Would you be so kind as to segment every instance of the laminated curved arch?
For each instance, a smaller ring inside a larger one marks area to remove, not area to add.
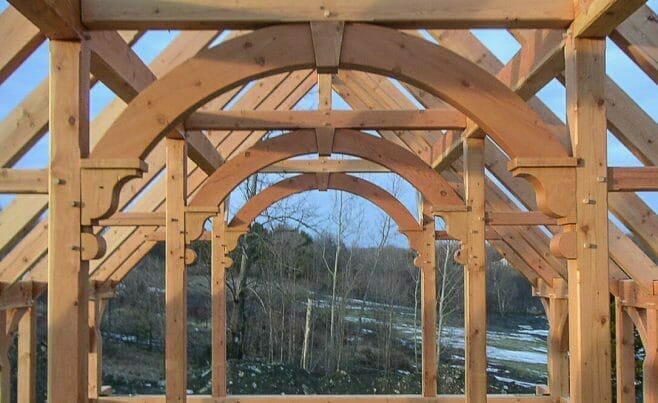
[[[430,205],[437,207],[444,206],[463,206],[464,203],[444,178],[411,152],[389,141],[354,130],[340,129],[334,133],[333,152],[362,158],[383,166],[405,179],[420,192]],[[262,141],[229,160],[208,177],[189,203],[190,207],[211,209],[219,204],[243,181],[253,174],[275,163],[298,156],[317,153],[318,149],[315,130],[303,129]]]
[[[330,189],[348,192],[366,199],[380,208],[394,220],[398,227],[399,232],[406,233],[410,231],[419,231],[423,230],[404,205],[384,189],[366,180],[350,175],[339,173],[330,174],[327,188]],[[315,174],[304,174],[285,179],[271,186],[259,193],[247,202],[236,214],[229,224],[229,228],[245,229],[266,209],[277,202],[295,194],[318,189],[318,182]]]
[[[566,157],[568,153],[537,114],[514,92],[493,76],[473,63],[446,49],[422,39],[388,28],[365,24],[346,24],[343,36],[339,68],[364,71],[387,76],[409,83],[445,100],[478,124],[511,158],[524,157]],[[191,112],[222,93],[253,80],[282,72],[316,67],[310,24],[287,24],[264,28],[219,44],[183,63],[142,91],[128,106],[104,135],[91,153],[91,158],[144,158],[163,136],[173,130]]]

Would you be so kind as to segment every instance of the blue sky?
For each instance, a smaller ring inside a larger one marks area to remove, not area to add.
[[[658,120],[658,104],[655,100],[658,93],[656,84],[650,79],[624,54],[609,40],[606,61],[608,75],[638,103],[654,120]],[[46,77],[48,69],[48,46],[44,44],[7,80],[0,87],[0,119],[4,118],[34,87]],[[491,49],[503,62],[507,62],[519,48],[519,44],[504,30],[475,30],[475,35]],[[148,64],[178,33],[174,31],[154,31],[145,35],[133,48]],[[539,92],[538,96],[563,120],[565,115],[565,88],[558,82],[554,80]],[[640,166],[640,162],[611,135],[608,136],[609,166]],[[14,166],[18,168],[43,168],[47,166],[48,144],[48,136],[45,136],[37,145]],[[328,218],[331,205],[335,199],[333,192],[321,193],[317,192],[305,200],[317,210],[318,216],[324,216],[328,227],[332,225]],[[97,84],[93,89],[91,95],[91,113],[93,119],[115,96],[103,84]],[[415,194],[406,183],[400,190],[399,197],[411,210],[415,211]],[[640,193],[640,195],[655,211],[658,206],[658,193]],[[370,175],[369,179],[373,179],[384,187],[390,188],[391,180],[389,175]],[[308,96],[296,109],[308,109],[315,106],[315,96]],[[381,220],[380,214],[366,213],[366,221]],[[334,108],[339,109],[349,108],[336,96]],[[0,206],[5,206],[13,196],[5,195],[0,197]],[[655,10],[658,9],[658,0],[650,0],[647,4]],[[0,11],[8,6],[6,0],[0,0]],[[357,202],[358,207],[367,212],[365,202]]]

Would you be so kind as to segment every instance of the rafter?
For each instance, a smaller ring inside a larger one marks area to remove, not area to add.
[[[40,32],[38,28],[31,23],[13,7],[7,7],[0,15],[0,38],[12,38],[4,42],[3,48],[0,52],[0,84],[4,82],[32,53],[39,46],[44,42],[45,36]]]

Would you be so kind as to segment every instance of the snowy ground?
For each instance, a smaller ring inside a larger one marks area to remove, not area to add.
[[[532,319],[532,325],[523,323],[524,318],[514,317],[490,326],[487,332],[487,350],[488,372],[500,381],[532,389],[539,383],[545,383],[547,375],[547,340],[548,331],[545,321]],[[421,343],[421,335],[419,319],[417,328],[414,324],[414,312],[412,308],[399,306],[391,306],[374,302],[348,298],[345,302],[348,314],[345,320],[356,323],[373,324],[377,323],[391,311],[394,315],[393,326],[401,336],[400,340],[403,345],[409,346],[413,344],[415,339],[417,343]],[[452,350],[452,361],[457,365],[462,365],[464,358],[464,327],[444,326],[441,339],[444,346]],[[331,305],[329,296],[317,295],[312,296],[314,308],[329,309]],[[363,329],[364,334],[368,333],[369,329]]]

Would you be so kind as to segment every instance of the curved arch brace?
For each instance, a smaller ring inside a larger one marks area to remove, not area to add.
[[[359,157],[379,164],[400,175],[418,189],[429,203],[435,207],[450,205],[463,205],[464,203],[446,181],[437,173],[411,152],[393,143],[358,131],[344,129],[337,130],[334,137],[333,152]],[[219,205],[233,189],[249,176],[270,165],[283,160],[302,155],[317,153],[318,147],[314,130],[300,130],[260,142],[227,162],[219,168],[208,178],[188,205],[192,207],[211,207]]]
[[[445,100],[468,116],[493,138],[511,158],[528,157],[562,157],[569,155],[542,120],[519,96],[497,79],[471,62],[446,49],[419,38],[388,28],[364,24],[347,24],[344,30],[339,67],[371,72],[392,77],[409,83]],[[174,129],[190,112],[222,93],[246,82],[281,72],[315,67],[315,56],[310,26],[305,23],[267,27],[222,43],[203,52],[179,66],[141,92],[129,105],[105,134],[91,154],[91,158],[144,158],[162,136]]]
[[[384,189],[368,181],[357,177],[339,173],[329,174],[328,189],[338,190],[348,192],[368,200],[386,212],[396,223],[400,232],[405,234],[409,231],[422,231],[421,227],[404,205]],[[267,188],[248,201],[236,214],[229,224],[228,228],[235,229],[240,228],[245,229],[265,210],[273,204],[290,196],[307,191],[318,189],[318,182],[315,174],[304,174],[285,179]]]

